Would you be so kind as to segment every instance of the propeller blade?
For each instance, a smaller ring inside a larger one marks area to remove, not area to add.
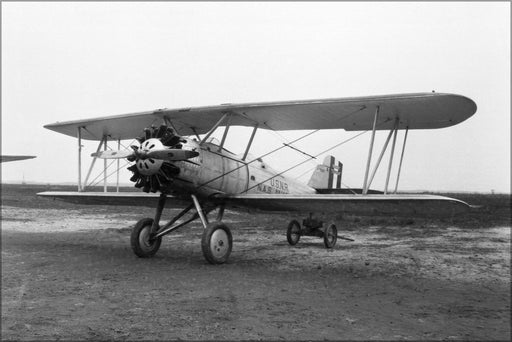
[[[127,158],[135,156],[135,151],[123,150],[121,151],[101,151],[96,153],[92,153],[91,156],[103,159],[120,159]]]
[[[199,154],[198,152],[194,151],[179,149],[163,149],[159,150],[154,150],[146,153],[146,158],[158,159],[162,160],[171,161],[177,161],[186,160],[198,156]]]

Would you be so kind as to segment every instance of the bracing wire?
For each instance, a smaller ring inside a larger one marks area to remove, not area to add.
[[[283,145],[284,145],[298,152],[307,156],[311,156],[311,155],[303,151],[289,142],[290,141],[281,134],[279,132],[272,129],[269,131],[272,132],[275,136],[279,138],[283,141]],[[311,158],[310,160],[312,161]],[[318,131],[317,129],[316,131]]]
[[[118,168],[117,168],[112,172],[110,174],[106,175],[106,171],[115,163],[115,160],[112,160],[107,166],[104,171],[100,172],[95,178],[86,185],[84,186],[89,186],[89,187],[98,185],[100,182],[104,181],[114,174],[115,173],[119,171],[123,168],[131,163],[132,162],[127,162]],[[119,139],[119,145],[122,147],[126,150],[130,149],[128,148],[138,139],[132,139],[128,145],[128,146],[124,145]],[[89,133],[89,134],[97,140],[103,140],[101,139],[100,139],[85,127],[81,128],[85,130]],[[108,145],[108,139],[107,141],[106,148],[112,151],[112,147]],[[157,120],[158,119],[154,119],[152,123],[152,126]],[[100,178],[99,180],[97,179]]]
[[[297,164],[289,168],[284,171],[278,173],[258,183],[253,186],[248,188],[241,193],[247,192],[252,189],[268,181],[289,171],[305,163],[312,158],[308,158],[308,159]],[[358,137],[363,134],[367,133],[369,131],[364,131],[360,133],[335,145],[315,155],[315,157],[317,157],[334,149]]]
[[[105,176],[101,179],[96,182],[97,183],[92,184],[95,180],[103,174],[103,172],[98,175],[93,181],[92,180],[88,186],[95,186],[99,184],[102,181],[109,178],[109,177],[131,163],[132,162],[125,162],[125,164],[124,164],[117,169],[113,171],[109,174]],[[108,168],[111,164],[107,167],[108,170]],[[114,162],[113,160],[112,163]]]
[[[116,160],[111,160],[104,171],[100,172],[92,181],[90,181],[88,185],[85,186],[94,186],[98,184],[106,178],[104,175],[106,173],[105,171],[108,170],[115,161]],[[96,181],[99,177],[100,179],[96,182]],[[105,177],[101,178],[100,177],[104,176]]]
[[[318,166],[315,164],[316,165],[308,169],[304,172],[300,174],[300,175],[295,178],[298,179],[304,176],[309,173]]]
[[[112,175],[131,163],[132,162],[126,162],[126,163],[119,167],[109,174],[105,176],[105,171],[100,172],[93,180],[89,182],[90,183],[85,186],[95,186],[106,179],[107,179]],[[106,170],[110,169],[110,167],[117,161],[115,160],[111,160],[107,166]],[[120,144],[124,149],[128,149],[129,148],[123,145],[125,144],[120,143]],[[130,143],[130,146],[135,140],[137,139],[133,139]],[[107,148],[112,149],[108,146],[108,142],[107,144]],[[100,178],[102,176],[103,174],[103,178]]]
[[[240,169],[258,160],[260,160],[264,157],[276,152],[287,146],[283,145],[258,157],[235,168],[216,177],[209,180],[199,185],[196,189],[198,189],[214,181],[223,177],[228,174]],[[292,141],[291,143],[293,143],[305,138],[308,136],[313,134],[319,130],[317,129],[306,134]]]
[[[195,188],[198,189],[212,182],[225,176],[226,175],[236,171],[252,163],[278,151],[295,143],[321,130],[322,129],[316,129],[298,138],[293,140],[287,144],[274,149],[256,158],[222,174],[207,181],[203,183]],[[361,111],[367,107],[362,105],[362,107],[342,117],[338,118],[331,123],[333,124],[342,120],[346,119],[355,114]],[[266,125],[270,131],[280,135],[279,133],[270,127],[271,126]],[[309,158],[305,161],[309,161],[313,158]],[[303,153],[302,151],[299,152]]]
[[[247,189],[242,192],[246,192],[264,183],[293,169],[305,163],[309,160],[312,158],[310,158],[297,164],[291,167],[284,171],[278,173],[278,174],[274,175],[271,177],[262,181]],[[315,155],[315,157],[317,157],[334,149],[358,137],[363,134],[367,133],[370,130],[366,130],[356,135],[337,144],[332,147],[325,150]],[[388,119],[383,121],[376,125],[376,127],[380,126],[386,123],[390,120]]]

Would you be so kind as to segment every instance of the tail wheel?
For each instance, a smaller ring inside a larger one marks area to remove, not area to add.
[[[333,248],[335,245],[337,241],[337,229],[335,225],[331,224],[325,228],[324,231],[324,244],[326,248]]]
[[[212,264],[221,264],[226,262],[232,250],[232,235],[229,228],[223,223],[219,221],[208,224],[203,233],[201,244],[203,255],[208,262]]]
[[[138,221],[131,233],[131,246],[133,251],[138,257],[147,258],[154,256],[159,249],[161,244],[161,237],[151,239],[150,236],[151,229],[154,221],[152,218],[145,218],[139,221]]]
[[[287,230],[287,240],[289,244],[293,246],[297,244],[300,238],[301,234],[301,228],[299,222],[296,220],[291,220],[289,224]]]

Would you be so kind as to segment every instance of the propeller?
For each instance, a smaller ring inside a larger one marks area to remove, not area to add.
[[[94,153],[91,154],[92,157],[95,157],[103,159],[121,159],[128,158],[136,155],[134,151],[125,150],[123,151],[102,151]]]
[[[183,161],[196,157],[200,154],[195,151],[183,149],[183,144],[186,140],[175,134],[173,130],[165,125],[161,125],[159,128],[153,127],[144,129],[144,135],[136,138],[141,146],[131,145],[132,151],[128,150],[118,151],[102,151],[91,154],[91,156],[103,159],[120,159],[125,158],[135,163],[127,169],[133,172],[133,176],[129,179],[135,183],[135,187],[140,188],[145,192],[155,192],[164,190],[172,184],[173,178],[180,173],[179,167],[170,162]]]
[[[181,161],[196,157],[200,154],[195,151],[179,149],[165,148],[157,150],[151,150],[149,151],[141,150],[136,146],[130,146],[135,149],[132,151],[127,150],[121,151],[102,151],[90,154],[92,157],[96,157],[102,159],[122,159],[126,158],[145,159],[156,159],[168,161]]]
[[[159,159],[169,161],[181,161],[196,157],[200,154],[195,151],[179,149],[164,149],[160,150],[156,150],[152,151],[146,153],[146,158]]]

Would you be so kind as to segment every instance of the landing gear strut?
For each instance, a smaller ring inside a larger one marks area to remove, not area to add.
[[[199,218],[204,228],[201,244],[203,254],[206,260],[212,264],[221,264],[227,261],[232,249],[232,237],[229,227],[222,222],[224,209],[223,205],[219,206],[217,220],[211,223],[208,222],[208,213],[216,209],[216,206],[205,206],[204,203],[200,203],[195,195],[191,195],[193,202],[161,228],[160,224],[160,220],[165,204],[167,198],[166,194],[161,194],[154,219],[150,218],[145,218],[139,221],[134,228],[131,235],[131,243],[132,249],[137,256],[146,258],[154,256],[160,247],[162,237],[174,231]],[[188,213],[191,209],[195,209],[195,213],[189,218],[181,223],[177,223],[178,220]]]

